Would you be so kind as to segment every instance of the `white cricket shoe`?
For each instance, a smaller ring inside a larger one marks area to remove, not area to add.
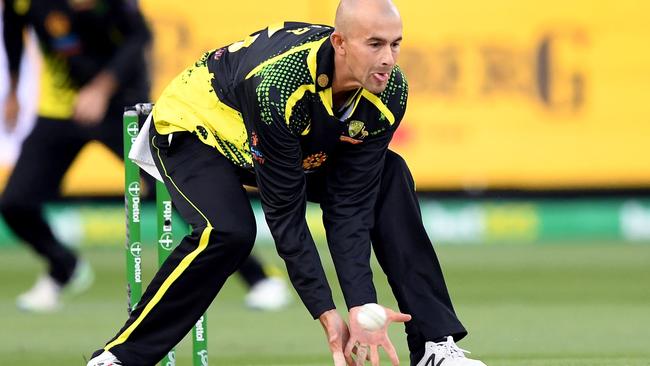
[[[108,351],[104,351],[104,352],[88,361],[87,366],[121,366],[122,364],[112,353]]]
[[[418,366],[486,366],[483,362],[476,360],[466,358],[464,353],[470,353],[458,347],[451,336],[448,336],[446,341],[437,343],[433,342],[426,342],[425,347],[425,353],[423,357],[417,365]]]
[[[19,309],[32,312],[51,312],[61,309],[61,303],[60,299],[61,291],[61,286],[52,278],[48,275],[41,275],[32,288],[18,297],[16,302]]]
[[[78,294],[88,289],[94,281],[94,274],[88,262],[80,259],[77,263],[69,282],[63,286],[63,287],[47,274],[41,275],[31,289],[17,297],[17,305],[19,309],[31,312],[51,312],[59,310],[62,306],[61,297],[62,291],[68,291],[73,294]]]
[[[291,297],[287,285],[282,279],[274,277],[269,277],[258,282],[252,286],[245,298],[245,302],[246,306],[252,309],[264,311],[277,311],[287,306],[291,302]]]

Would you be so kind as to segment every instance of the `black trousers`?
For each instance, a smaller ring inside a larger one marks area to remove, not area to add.
[[[236,167],[214,149],[202,143],[190,133],[176,133],[169,144],[167,136],[156,135],[153,140],[152,152],[179,213],[193,228],[191,234],[185,237],[156,274],[123,327],[104,349],[111,351],[127,366],[151,366],[161,359],[167,351],[179,342],[207,309],[227,279],[242,263],[251,251],[255,239],[256,225],[250,203],[242,184],[252,184],[255,180],[251,173]],[[413,314],[413,320],[405,325],[412,357],[423,352],[424,342],[451,335],[459,339],[466,335],[465,329],[456,317],[436,255],[423,227],[411,175],[403,159],[393,152],[388,152],[377,209],[377,223],[371,234],[376,255],[389,280],[401,310]],[[323,180],[311,174],[308,178],[308,199],[318,202]]]
[[[262,263],[252,254],[250,254],[238,269],[238,273],[246,285],[246,286],[250,288],[258,282],[268,277],[264,270]]]

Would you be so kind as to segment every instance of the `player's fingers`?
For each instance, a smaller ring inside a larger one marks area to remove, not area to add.
[[[8,133],[12,132],[15,130],[17,123],[17,119],[15,118],[6,118],[5,121],[5,131]]]
[[[83,107],[77,106],[75,110],[73,115],[73,119],[78,123],[79,123],[83,125],[87,124],[90,118],[88,114],[88,111]]]
[[[355,362],[353,358],[351,357],[353,356],[345,356],[345,360],[347,364],[347,366],[355,366]]]
[[[391,361],[392,365],[396,366],[399,365],[399,359],[396,351],[390,340],[387,337],[385,341],[381,345],[384,349],[388,356]]]
[[[17,123],[18,117],[18,105],[16,101],[12,100],[10,102],[11,97],[10,96],[5,104],[5,112],[4,116],[5,126],[5,130],[8,132],[12,132],[15,128]]]
[[[411,315],[403,313],[393,311],[389,309],[388,310],[390,311],[387,311],[388,319],[392,322],[407,322],[411,320]]]
[[[368,355],[368,349],[367,345],[360,345],[357,349],[357,356],[355,365],[358,366],[363,366],[365,363],[366,359]]]
[[[358,350],[357,343],[356,339],[351,337],[346,344],[344,352],[344,356],[346,361],[348,364],[348,366],[355,366],[356,362],[352,356],[352,354],[358,354]]]
[[[379,358],[378,349],[377,345],[371,345],[370,348],[370,359],[372,366],[379,366]]]
[[[355,347],[356,343],[356,339],[352,337],[350,337],[345,346],[344,352],[345,358],[350,357],[353,352],[353,348]]]
[[[334,366],[346,366],[346,360],[343,354],[343,352],[337,351],[335,352],[333,352],[333,354]]]
[[[345,360],[348,366],[354,366],[355,364],[355,362],[351,355],[345,355],[344,353]]]

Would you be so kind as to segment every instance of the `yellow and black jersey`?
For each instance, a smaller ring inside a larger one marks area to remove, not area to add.
[[[359,259],[369,254],[369,229],[372,225],[374,204],[379,188],[379,179],[388,145],[405,112],[408,87],[404,76],[398,66],[393,69],[386,90],[377,95],[362,88],[354,92],[342,108],[335,110],[332,101],[332,84],[334,73],[334,50],[329,40],[333,28],[327,26],[293,22],[275,24],[252,34],[242,41],[208,52],[196,63],[184,71],[164,90],[152,113],[157,133],[167,134],[179,131],[190,131],[239,167],[254,171],[267,220],[281,256],[285,259],[292,281],[311,313],[316,317],[334,305],[305,219],[306,189],[305,174],[320,172],[326,181],[327,193],[322,203],[328,239],[348,305],[352,306],[376,301],[370,268]]]
[[[102,70],[108,70],[116,77],[120,89],[119,94],[130,93],[134,91],[148,90],[149,81],[145,66],[144,51],[151,39],[151,35],[138,8],[136,0],[6,0],[4,4],[3,16],[4,38],[11,74],[18,75],[23,45],[23,31],[27,26],[32,27],[37,37],[43,57],[38,114],[44,117],[60,119],[67,119],[71,117],[78,89],[89,81]]]

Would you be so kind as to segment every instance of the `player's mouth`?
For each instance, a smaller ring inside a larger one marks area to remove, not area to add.
[[[373,73],[372,75],[375,80],[381,83],[383,83],[387,82],[390,75],[390,73],[386,72],[388,73]]]

